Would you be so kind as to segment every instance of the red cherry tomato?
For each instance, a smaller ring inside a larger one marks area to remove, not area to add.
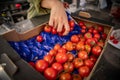
[[[49,63],[49,65],[54,61],[54,57],[49,54],[47,55],[45,55],[43,59]]]
[[[55,44],[54,49],[54,50],[58,51],[61,47],[61,45],[59,44]]]
[[[94,64],[94,62],[92,60],[88,59],[87,58],[84,62],[86,66],[88,66],[91,70],[93,68]]]
[[[96,45],[97,46],[93,46],[92,50],[92,54],[93,54],[98,57],[100,54],[102,50],[102,48],[100,46]]]
[[[97,60],[96,56],[92,55],[90,56],[90,60],[94,62],[94,64]]]
[[[84,34],[85,39],[93,38],[92,37],[92,33],[88,32]]]
[[[57,62],[56,62],[52,64],[52,68],[55,69],[59,74],[63,69],[63,68],[62,64],[61,64]]]
[[[86,40],[86,44],[90,45],[91,46],[95,45],[96,43],[95,39],[94,38],[90,38]]]
[[[112,40],[116,38],[114,36],[110,36],[110,40]]]
[[[71,41],[75,43],[79,42],[79,37],[76,35],[72,35],[71,37]]]
[[[61,73],[59,79],[60,80],[72,80],[72,75],[71,77],[70,73]]]
[[[94,33],[94,38],[97,38],[99,41],[100,37],[100,34],[96,33],[95,35]]]
[[[36,39],[38,42],[42,42],[43,41],[43,37],[40,35],[39,34],[36,38]]]
[[[76,50],[80,51],[78,50],[84,50],[85,48],[84,43],[85,42],[81,41],[77,43],[76,46]]]
[[[95,29],[93,30],[93,34],[95,34],[99,32],[97,31],[99,30]]]
[[[91,50],[91,46],[87,44],[85,45],[85,49],[88,53],[89,54]]]
[[[99,32],[104,32],[104,27],[100,25],[97,27],[97,28]]]
[[[66,49],[65,49],[61,47],[58,51],[58,53],[66,53],[67,52]]]
[[[57,34],[57,30],[54,28],[52,28],[51,33],[53,34]]]
[[[49,68],[47,68],[44,72],[44,77],[48,80],[56,80],[57,75],[57,71],[51,67]]]
[[[81,21],[78,23],[80,27],[85,25],[84,22]]]
[[[52,29],[52,27],[47,25],[44,27],[44,31],[50,33]]]
[[[87,51],[83,50],[78,52],[78,57],[84,60],[88,58],[88,54]]]
[[[48,68],[48,62],[47,62],[44,60],[39,60],[35,63],[35,67],[37,71],[42,72],[47,68]]]
[[[74,57],[74,55],[73,54],[69,52],[68,54],[67,52],[68,60],[69,61],[73,61]]]
[[[87,77],[89,75],[90,71],[89,67],[85,66],[83,66],[79,68],[78,71],[81,77]]]
[[[49,54],[52,56],[56,56],[57,52],[56,50],[52,49],[49,51]]]
[[[102,35],[101,35],[104,40],[107,38],[107,34],[106,33],[102,33]]]
[[[84,65],[84,63],[82,59],[80,58],[75,58],[73,61],[74,67],[78,69],[80,67]]]
[[[55,58],[57,62],[61,63],[61,64],[65,63],[68,59],[67,54],[63,53],[58,53]]]
[[[114,44],[118,44],[119,41],[117,39],[113,39],[113,42]]]
[[[86,29],[81,29],[81,33],[83,33],[83,35],[86,31]]]
[[[68,41],[65,45],[66,50],[71,51],[75,49],[75,47],[71,41]]]
[[[62,66],[64,67],[64,71],[67,72],[72,72],[74,70],[74,66],[73,63],[69,62],[67,62]]]
[[[88,28],[84,25],[80,27],[82,27],[82,29],[86,29]]]
[[[69,22],[69,26],[73,28],[75,25],[75,24],[74,20],[70,20]]]
[[[82,77],[78,74],[73,74],[72,77],[73,79],[71,80],[82,80]]]

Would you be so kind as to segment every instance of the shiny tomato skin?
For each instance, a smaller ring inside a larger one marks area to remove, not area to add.
[[[56,50],[52,49],[51,49],[48,54],[50,54],[52,56],[56,56],[57,52]]]
[[[44,60],[37,60],[35,64],[35,67],[38,72],[42,72],[47,68],[48,68],[49,65],[48,62],[47,62]]]
[[[75,47],[71,41],[69,41],[65,44],[66,50],[70,51],[74,50]]]
[[[84,42],[80,41],[80,43],[79,41],[77,45],[76,43],[76,50],[80,51],[78,50],[84,50],[85,48]]]
[[[57,71],[51,67],[47,68],[44,72],[44,77],[48,80],[56,80],[57,75]]]
[[[55,44],[54,48],[53,49],[57,51],[61,48],[61,45],[59,44]]]
[[[78,23],[80,27],[84,25],[85,25],[84,22],[81,21]]]
[[[79,37],[77,35],[73,35],[71,36],[71,40],[74,44],[75,43],[79,42]]]
[[[91,54],[89,59],[95,63],[97,61],[97,57],[93,55],[92,56]]]
[[[99,40],[101,36],[99,35],[101,34],[98,33],[94,34],[94,38],[97,38]]]
[[[85,39],[93,38],[92,37],[92,33],[88,32],[84,34]]]
[[[75,24],[74,20],[70,20],[69,22],[69,26],[73,28],[75,25]]]
[[[93,54],[98,57],[100,54],[102,50],[102,48],[100,46],[96,45],[97,46],[93,46],[92,50],[92,54]]]
[[[71,80],[82,80],[82,77],[78,74],[73,74],[72,77],[73,79]]]
[[[83,66],[79,68],[78,71],[81,77],[83,77],[83,78],[88,76],[90,72],[90,71],[89,67],[85,66]]]
[[[87,59],[88,59],[88,55],[87,51],[83,50],[78,52],[78,57],[84,60]]]
[[[44,28],[44,31],[50,33],[52,29],[52,27],[48,25],[47,24]]]
[[[43,59],[49,63],[49,65],[54,61],[54,57],[49,54],[47,55],[45,55]]]
[[[62,64],[66,62],[68,59],[67,54],[63,53],[57,53],[56,58],[55,56],[56,61]]]
[[[74,67],[78,69],[80,67],[84,65],[84,63],[82,59],[80,58],[75,58],[73,61]]]
[[[101,35],[104,40],[106,40],[107,36],[107,34],[106,33],[102,33],[102,35]]]
[[[60,80],[72,80],[72,78],[71,74],[66,72],[67,73],[61,73],[59,79]]]
[[[100,25],[97,27],[97,28],[99,32],[104,32],[104,27]]]
[[[64,71],[67,72],[72,72],[74,70],[74,66],[72,62],[67,62],[62,66],[64,67]]]
[[[95,34],[99,32],[97,31],[99,30],[95,29],[93,30],[93,34]]]
[[[42,42],[43,41],[43,37],[40,35],[39,34],[36,38],[37,42]]]
[[[117,39],[113,39],[113,41],[111,41],[115,44],[118,44],[119,41]]]
[[[84,33],[82,34],[86,33],[86,29],[81,29],[81,33]]]
[[[86,44],[91,45],[89,46],[94,46],[96,43],[95,39],[93,38],[88,39],[86,40]]]
[[[52,28],[51,33],[53,34],[57,34],[57,30],[54,28]]]
[[[88,59],[87,58],[84,62],[86,66],[88,66],[91,70],[93,68],[94,64],[94,62],[92,60]]]
[[[73,62],[74,56],[73,54],[69,52],[68,54],[67,52],[68,60],[69,61],[71,62],[72,60]]]
[[[85,45],[85,49],[88,53],[89,54],[91,50],[91,46],[87,44]]]
[[[84,25],[80,27],[82,27],[82,29],[86,29],[88,28]]]
[[[110,36],[110,40],[112,40],[116,38],[114,36]]]
[[[56,62],[52,64],[52,68],[56,70],[58,73],[62,71],[63,71],[63,67],[62,64],[61,64],[57,62]]]
[[[58,53],[66,53],[67,51],[67,50],[61,47],[58,51]]]

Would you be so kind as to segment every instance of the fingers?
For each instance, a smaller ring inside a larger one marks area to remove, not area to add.
[[[63,26],[63,24],[62,19],[60,19],[58,24],[57,31],[58,32],[62,32]]]
[[[66,23],[65,23],[64,27],[65,29],[65,33],[64,31],[63,35],[67,35],[70,31],[70,28],[68,24]]]
[[[49,21],[49,25],[52,26],[54,25],[54,22],[51,14]]]

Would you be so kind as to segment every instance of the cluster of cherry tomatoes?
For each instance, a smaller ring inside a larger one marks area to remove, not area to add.
[[[97,59],[101,53],[104,45],[107,35],[108,34],[104,33],[104,29],[103,26],[98,25],[96,28],[92,26],[93,27],[87,27],[84,22],[81,22],[80,20],[79,25],[81,28],[81,34],[76,34],[72,35],[69,41],[68,41],[64,44],[63,45],[57,44],[49,51],[47,55],[45,55],[43,59],[39,60],[37,60],[34,66],[34,68],[42,74],[43,74],[46,79],[51,80],[57,80],[55,79],[64,80],[81,80],[86,77],[90,74],[90,72],[94,66]],[[48,27],[48,26],[44,28],[44,31],[53,33],[54,34],[59,34],[52,27]],[[72,23],[69,24],[72,25],[71,30],[72,31],[74,27],[73,28],[74,24]],[[77,52],[74,55],[72,52],[73,50]],[[41,42],[43,40],[37,40]],[[77,74],[73,72],[77,71]]]

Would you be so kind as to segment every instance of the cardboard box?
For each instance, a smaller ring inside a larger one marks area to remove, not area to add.
[[[43,29],[44,25],[48,24],[46,23],[48,22],[44,23],[36,27],[34,27],[34,28],[23,33],[18,33],[14,30],[11,31],[4,34],[3,35],[4,38],[8,41],[17,41],[26,40],[33,37],[34,36],[38,35]],[[102,51],[95,64],[88,77],[84,78],[84,80],[90,80],[90,79],[92,75],[92,74],[96,68],[96,67],[100,60],[106,47],[107,43],[108,40],[113,29],[113,27],[109,25],[107,25],[97,22],[90,21],[85,19],[81,19],[77,17],[72,17],[77,21],[75,22],[83,21],[86,25],[86,26],[90,27],[88,26],[95,25],[93,26],[102,25],[104,28],[104,32],[107,33],[107,38],[105,42],[105,46],[104,46]]]

